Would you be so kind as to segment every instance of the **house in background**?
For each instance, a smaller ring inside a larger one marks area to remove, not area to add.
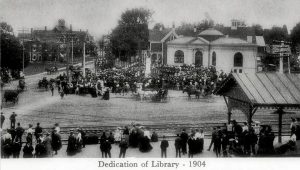
[[[18,38],[23,41],[24,41],[25,51],[29,53],[30,58],[30,62],[40,61],[45,60],[47,61],[52,60],[59,60],[57,59],[67,60],[67,54],[69,54],[71,50],[69,48],[73,43],[73,49],[74,57],[78,56],[82,56],[82,52],[83,45],[82,45],[85,40],[87,48],[86,49],[86,53],[88,54],[92,51],[89,47],[89,43],[92,43],[93,37],[89,35],[88,31],[80,31],[82,30],[76,31],[72,30],[72,24],[69,28],[65,25],[65,21],[63,19],[59,19],[57,25],[52,29],[47,29],[47,26],[43,29],[35,29],[31,28],[30,33],[19,33]]]
[[[262,36],[256,36],[253,29],[250,27],[246,27],[242,21],[232,20],[232,24],[231,27],[225,27],[221,30],[217,30],[213,28],[210,28],[201,32],[196,36],[183,36],[176,39],[172,40],[167,43],[167,62],[165,64],[178,66],[186,64],[191,66],[191,64],[206,67],[215,66],[217,70],[222,70],[228,73],[233,72],[240,73],[257,72],[258,68],[258,60],[265,50],[265,44]]]
[[[149,30],[149,49],[151,60],[151,65],[159,66],[167,63],[167,42],[171,41],[179,37],[176,33],[175,31],[175,27],[173,25],[173,28],[169,29]]]

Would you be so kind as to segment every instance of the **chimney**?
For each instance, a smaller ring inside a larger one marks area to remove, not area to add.
[[[72,24],[70,24],[70,31],[72,31]]]
[[[45,26],[45,31],[47,31],[47,26]]]
[[[33,33],[33,28],[31,28],[31,32],[30,30],[31,36]]]
[[[197,29],[194,25],[194,33],[198,32],[197,31]]]

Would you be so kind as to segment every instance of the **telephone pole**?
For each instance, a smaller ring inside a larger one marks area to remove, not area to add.
[[[24,73],[25,66],[25,52],[24,41],[25,31],[26,31],[27,33],[28,29],[24,30],[26,29],[24,27],[20,30],[17,30],[22,33],[22,71],[24,75],[25,71]]]

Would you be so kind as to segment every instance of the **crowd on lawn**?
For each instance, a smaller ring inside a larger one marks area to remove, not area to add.
[[[71,73],[72,78],[70,82],[66,74],[59,75],[56,79],[52,79],[48,82],[45,78],[38,83],[46,82],[43,84],[47,84],[46,88],[48,89],[48,84],[53,94],[53,91],[56,84],[62,97],[68,94],[91,94],[92,97],[96,97],[110,92],[115,93],[126,93],[130,91],[135,94],[139,85],[137,84],[142,84],[142,89],[160,90],[161,89],[170,89],[183,90],[187,88],[200,91],[205,95],[211,94],[215,88],[219,86],[220,84],[228,75],[222,71],[218,73],[213,66],[208,68],[189,65],[182,66],[162,66],[158,68],[158,72],[147,75],[146,77],[142,67],[131,67],[119,69],[114,68],[102,70],[95,74],[88,70],[85,77],[83,77],[81,72],[73,71]],[[110,97],[103,97],[106,99]]]
[[[256,122],[249,127],[247,123],[241,125],[234,120],[229,123],[219,127],[214,127],[211,136],[211,141],[209,145],[208,152],[212,147],[217,157],[227,157],[232,155],[243,156],[272,156],[278,154],[284,153],[289,150],[296,150],[296,141],[300,141],[300,124],[299,119],[293,119],[291,125],[291,133],[290,140],[282,145],[276,150],[273,144],[275,136],[270,125],[260,125]],[[169,141],[163,136],[159,136],[155,131],[150,132],[149,128],[144,127],[139,124],[132,123],[132,124],[123,128],[119,127],[114,131],[103,131],[100,137],[87,135],[86,131],[80,128],[70,130],[68,139],[66,152],[70,156],[82,151],[86,144],[99,144],[98,139],[100,139],[100,149],[103,158],[110,157],[125,157],[127,148],[136,148],[141,152],[149,152],[153,149],[152,142],[158,142],[159,137],[163,137],[160,144],[161,153],[161,157],[167,157],[167,150],[169,146]],[[62,143],[59,124],[56,123],[50,131],[43,129],[38,122],[35,128],[30,123],[26,130],[22,127],[20,123],[16,123],[17,114],[13,112],[10,116],[10,128],[6,129],[6,133],[2,130],[2,126],[5,120],[3,113],[1,113],[1,154],[2,158],[19,158],[21,150],[24,158],[35,158],[51,157],[56,154],[62,147]],[[174,142],[176,157],[187,154],[189,158],[204,151],[204,140],[206,137],[202,129],[191,129],[189,133],[183,128],[182,131],[177,134]],[[111,155],[111,150],[115,143],[120,149],[119,155]],[[25,142],[23,140],[25,136]]]

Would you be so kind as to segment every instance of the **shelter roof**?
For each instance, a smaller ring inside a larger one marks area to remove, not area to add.
[[[243,99],[239,98],[239,99],[254,106],[265,107],[277,107],[300,108],[300,74],[291,74],[269,73],[240,73],[232,73],[214,92],[214,94],[219,95],[226,96],[232,98],[236,96],[243,95],[246,97]],[[237,93],[240,89],[243,94]]]

